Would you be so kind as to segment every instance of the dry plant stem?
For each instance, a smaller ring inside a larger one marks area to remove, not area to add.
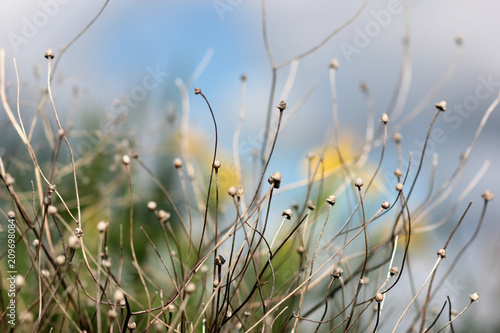
[[[238,307],[234,309],[232,315],[229,317],[227,317],[223,320],[222,325],[228,321],[241,310],[241,309],[250,299],[253,294],[260,286],[259,280],[261,279],[269,264],[269,261],[266,261],[266,263],[258,276],[258,279],[251,291],[247,297]],[[307,216],[305,216],[294,228],[286,238],[282,242],[278,248],[272,253],[271,261],[281,249],[300,226]],[[266,313],[261,320],[252,327],[253,328],[259,323],[270,313],[278,306],[283,302],[281,302]],[[291,293],[288,298],[292,296]],[[294,292],[300,289],[298,288]]]
[[[57,68],[58,63],[62,56],[72,44],[78,40],[92,25],[100,16],[108,4],[110,0],[106,0],[105,2],[96,15],[84,28],[84,29],[79,32],[77,36],[76,36],[67,44],[61,48],[61,50],[60,54],[58,58],[54,64],[53,74],[50,78],[51,81],[53,76]]]
[[[338,114],[338,99],[336,89],[335,77],[336,69],[332,66],[330,69],[330,81],[329,79],[331,90],[332,104],[333,122],[333,126],[335,134],[335,144],[334,144],[342,169],[349,179],[352,178],[351,174],[348,167],[347,168],[346,163],[343,158],[340,149],[339,125]]]
[[[415,185],[419,176],[423,163],[425,156],[427,146],[432,128],[437,117],[441,111],[438,109],[434,115],[430,125],[426,136],[424,145],[422,150],[421,157],[416,173],[410,188],[407,195],[407,200],[409,200],[413,191]]]
[[[188,237],[188,232],[185,225],[186,224],[181,213],[179,211],[177,207],[174,203],[169,193],[165,187],[149,168],[146,166],[140,157],[136,157],[136,159],[141,166],[149,175],[164,195],[167,200],[171,206],[174,212],[180,221],[180,225],[183,230],[184,234]],[[190,246],[195,248],[195,246],[192,239],[189,238]]]
[[[96,303],[97,328],[97,332],[102,333],[102,326],[101,305],[101,295],[100,288],[96,288],[96,299],[98,300]],[[101,271],[102,259],[100,253],[101,255],[102,250],[103,236],[102,232],[99,232],[98,247],[97,251],[98,250],[97,254],[98,254],[97,260],[98,262],[96,275],[97,275],[98,284],[101,285]]]
[[[436,324],[438,320],[445,308],[448,302],[448,300],[446,300],[443,305],[441,309],[434,320],[431,324],[424,332],[425,333],[429,332],[432,327]],[[448,298],[450,297],[448,296],[447,296]]]
[[[210,111],[214,125],[215,135],[214,152],[212,161],[210,177],[208,187],[207,199],[206,200],[204,217],[203,226],[197,253],[197,261],[199,260],[200,252],[203,244],[203,240],[206,228],[209,205],[210,196],[212,181],[214,170],[214,164],[216,160],[217,153],[218,139],[218,134],[217,125],[213,111],[209,102],[205,95],[199,89],[198,93],[202,96],[206,103]]]
[[[451,320],[445,325],[436,332],[437,333],[441,332],[444,329],[448,326],[452,324],[453,320],[454,321],[462,315],[462,314],[475,302],[471,300],[467,306],[458,314]]]
[[[144,280],[143,274],[138,262],[135,251],[134,240],[134,211],[133,207],[134,205],[134,201],[132,192],[132,188],[129,165],[125,165],[125,171],[127,176],[127,180],[129,196],[129,235],[130,247],[134,265],[137,271],[145,292],[148,303],[148,308],[150,309],[152,308],[150,295],[148,289]]]
[[[425,109],[425,108],[435,97],[437,93],[443,89],[443,88],[449,81],[451,79],[457,68],[458,62],[460,58],[462,46],[457,43],[454,56],[445,74],[432,88],[415,108],[407,114],[405,118],[400,121],[392,128],[394,133],[399,131]]]
[[[432,275],[431,281],[430,281],[426,298],[422,311],[422,317],[420,329],[420,333],[424,332],[427,309],[430,302],[432,287],[435,276],[436,271],[434,271]],[[472,204],[472,202],[470,202],[463,214],[448,238],[443,248],[445,251],[454,234],[465,217]]]
[[[320,320],[314,332],[315,333],[317,333],[320,327],[323,323],[323,321],[327,313],[328,309],[328,296],[330,292],[330,289],[333,284],[335,280],[335,278],[332,278],[326,289],[325,298],[324,297],[325,306],[324,311]]]
[[[370,91],[370,89],[367,84],[366,87],[362,87],[363,94],[364,92],[367,115],[367,121],[365,137],[365,142],[362,151],[369,150],[374,138],[375,129],[374,112],[374,105],[372,97]]]
[[[27,148],[36,170],[35,172],[35,176],[39,190],[39,196],[44,197],[41,193],[41,184],[40,175],[46,183],[52,188],[55,188],[48,180],[45,176],[38,163],[36,156],[32,147],[26,136],[26,132],[24,131],[24,127],[19,126],[7,102],[5,91],[5,61],[4,63],[5,54],[4,50],[0,48],[0,96],[5,110],[9,119],[13,125],[17,132],[19,136]],[[71,213],[65,202],[57,191],[55,192],[58,196],[72,218],[78,223],[78,220],[75,219]],[[19,108],[18,109],[18,115],[21,120]],[[20,208],[21,212],[25,209]],[[21,207],[20,203],[17,207]],[[26,219],[26,215],[24,218]]]
[[[314,46],[310,49],[302,53],[295,57],[280,64],[276,65],[276,68],[280,68],[285,66],[294,60],[299,60],[302,58],[306,57],[319,49],[323,46],[334,36],[339,32],[352,23],[361,13],[366,6],[370,0],[365,0],[355,14],[334,30],[320,42]],[[263,14],[263,20],[266,21],[265,15],[265,11]],[[263,5],[265,8],[265,0],[263,0]]]
[[[314,262],[317,256],[317,252],[319,245],[321,239],[329,217],[332,205],[328,205],[327,214],[314,249],[312,257],[310,264],[309,275],[313,273]],[[305,296],[310,287],[311,282],[310,280],[302,290],[298,308],[295,322],[294,327],[294,331],[298,329],[299,319],[300,314],[302,309]],[[327,310],[327,304],[325,304],[325,309],[322,320],[326,314]],[[333,282],[333,279],[327,290],[328,295],[328,290]],[[307,269],[305,269],[303,273],[307,274]],[[322,189],[318,192],[322,194]],[[304,243],[304,247],[307,248],[307,247]],[[307,220],[305,226],[307,226]],[[313,233],[311,231],[311,236]],[[317,329],[319,329],[319,325],[318,327]],[[304,232],[305,235],[305,229]]]
[[[189,113],[190,109],[188,92],[186,87],[180,78],[179,78],[174,81],[179,90],[181,97],[182,109],[182,113],[180,135],[180,145],[181,153],[183,157],[186,164],[187,175],[190,182],[195,195],[197,206],[199,211],[203,211],[205,209],[203,201],[204,200],[198,183],[196,180],[196,174],[191,155],[189,149],[189,144],[188,140],[189,136]]]
[[[283,118],[281,126],[282,130],[287,126],[290,121],[292,121],[297,113],[312,94],[318,83],[314,82],[308,90],[304,94],[291,108],[287,110],[286,116]],[[266,145],[265,155],[267,155],[269,151],[271,143],[268,138],[267,147]],[[275,127],[278,120],[277,117],[272,117],[273,121],[271,127]]]
[[[177,168],[181,184],[184,195],[184,199],[186,203],[188,215],[189,229],[188,235],[188,239],[192,240],[192,222],[191,209],[189,197],[183,173],[181,168]],[[187,257],[186,259],[188,263],[189,261],[191,248],[190,244],[192,243],[190,241],[189,244],[187,252]]]
[[[481,133],[492,112],[498,105],[500,101],[500,91],[496,98],[491,104],[488,108],[483,116],[479,125],[471,142],[461,158],[460,163],[452,174],[447,181],[443,183],[443,184],[433,197],[429,201],[429,203],[434,202],[439,195],[446,189],[449,188],[452,183],[463,169],[466,163],[474,145],[477,139]],[[427,206],[423,206],[422,209],[423,209]]]
[[[239,140],[245,116],[246,91],[246,85],[247,79],[243,76],[241,80],[241,91],[240,104],[238,116],[238,121],[233,137],[233,158],[235,166],[236,176],[238,185],[243,186],[241,172],[241,168],[239,152]],[[217,231],[214,236],[217,237]]]
[[[262,183],[273,153],[274,151],[280,129],[281,122],[283,114],[283,110],[279,110],[279,118],[277,127],[272,146],[267,159],[266,160],[265,164],[262,169],[262,171],[255,193],[248,206],[249,207],[251,207],[255,201],[256,201],[259,194]],[[243,216],[247,215],[246,214],[246,210],[242,215]]]
[[[430,297],[432,298],[434,297],[436,292],[440,289],[443,283],[444,283],[451,272],[455,267],[461,257],[472,243],[473,243],[479,232],[482,226],[484,219],[487,207],[488,202],[489,201],[485,200],[481,214],[479,222],[474,233],[467,243],[463,246],[459,253],[456,255],[454,260],[447,271],[446,272],[441,279],[432,296]]]
[[[20,83],[18,70],[17,65],[15,58],[14,57],[13,62],[16,76],[17,88],[17,96],[16,105],[18,117],[20,126],[25,137],[26,137],[26,133],[22,119],[20,109]],[[48,222],[46,213],[43,220],[44,225],[45,233],[49,247],[51,251],[52,256],[55,256],[55,251],[53,245],[52,238],[50,234],[50,230],[48,226]],[[38,194],[40,203],[43,203],[43,196],[41,182],[39,173],[35,173],[36,181],[37,182]]]
[[[321,271],[342,251],[355,239],[360,235],[363,231],[375,218],[382,210],[381,208],[377,214],[371,219],[354,235],[341,247],[339,249],[336,253],[331,256],[317,269],[308,277],[287,295],[286,295],[275,305],[270,309],[269,309],[267,313],[250,327],[246,332],[248,332],[257,327],[257,325],[261,323],[268,315],[272,313],[284,302],[300,290],[304,285]]]
[[[277,74],[277,70],[273,65],[272,74],[272,78],[270,94],[268,102],[267,116],[266,117],[265,131],[262,144],[260,157],[260,161],[262,173],[265,172],[265,165],[268,160],[265,159],[265,154],[267,145],[268,137],[270,132],[272,111],[273,107],[274,96],[276,88]],[[257,189],[261,189],[258,186]]]
[[[423,226],[414,231],[414,233],[422,233],[431,231],[436,229],[445,224],[455,213],[464,199],[465,199],[475,186],[476,186],[486,173],[490,165],[490,161],[486,160],[483,164],[479,171],[476,172],[474,177],[469,183],[459,196],[455,203],[446,216],[441,219],[441,220],[429,225]],[[431,214],[427,211],[433,211],[440,206],[435,204],[433,206],[421,214],[418,218],[424,220]]]
[[[288,100],[288,98],[289,94],[292,89],[295,82],[296,76],[298,71],[298,67],[299,61],[297,60],[292,60],[290,64],[290,68],[289,73],[282,92],[279,99],[280,101],[284,101]]]
[[[405,22],[405,32],[403,46],[403,55],[401,67],[397,83],[396,83],[392,97],[386,112],[391,118],[397,119],[400,115],[404,108],[410,88],[412,73],[411,59],[409,50],[411,34],[411,24],[408,0],[404,0],[403,3]]]
[[[369,0],[365,0],[356,13],[344,23],[334,30],[325,38],[319,43],[310,49],[302,53],[297,56],[278,65],[276,65],[268,40],[266,6],[266,1],[262,0],[262,28],[265,47],[272,69],[272,79],[270,96],[268,104],[265,131],[261,153],[261,164],[264,165],[265,161],[264,156],[267,145],[267,140],[270,130],[270,125],[272,106],[276,87],[277,73],[277,69],[285,66],[294,61],[300,60],[300,59],[305,57],[314,52],[326,44],[331,38],[350,24],[359,16],[367,4]]]
[[[393,333],[395,333],[404,316],[405,316],[409,309],[421,292],[427,283],[428,281],[434,273],[434,272],[437,268],[443,257],[442,257],[438,255],[438,257],[431,271],[422,285],[412,300],[408,305],[398,320],[392,332]]]
[[[194,268],[187,274],[185,279],[183,285],[187,285],[190,282],[194,275],[212,254],[214,253],[215,249],[219,248],[232,234],[237,229],[233,226],[222,236],[218,243],[214,245],[214,247],[197,262]],[[168,303],[163,306],[159,306],[151,309],[138,311],[131,313],[131,315],[137,315],[145,313],[149,311],[153,311],[163,309],[163,307],[173,303],[180,295],[177,293],[175,293],[168,302]],[[279,249],[274,252],[276,253]]]
[[[188,87],[190,87],[195,83],[205,70],[208,65],[213,57],[214,51],[213,49],[209,48],[205,53],[204,57],[202,59],[189,79],[186,85]]]
[[[406,209],[408,221],[407,238],[406,246],[404,251],[399,273],[397,276],[396,281],[388,288],[382,293],[385,294],[395,286],[399,281],[401,277],[405,267],[406,260],[408,255],[409,247],[411,239],[412,231],[412,221],[408,204],[408,198],[405,196],[403,191],[400,191],[400,195],[402,202],[402,213],[399,213],[398,219],[396,219],[396,224],[401,216],[405,225],[404,212],[405,208]],[[395,247],[398,238],[394,237],[392,246]],[[404,225],[401,232],[405,230]]]
[[[368,243],[368,237],[366,227],[367,226],[364,206],[363,197],[361,191],[361,187],[358,187],[359,200],[361,205],[364,236],[365,246],[365,256],[357,288],[356,292],[354,296],[354,299],[349,318],[353,317],[355,309],[357,305],[357,300],[361,289],[364,276],[368,260],[368,250],[369,252]],[[346,326],[345,332],[347,332],[351,326],[350,323],[350,318],[346,323],[345,328]]]
[[[377,316],[376,323],[374,328],[373,333],[376,333],[379,325],[381,312],[381,305],[379,302],[377,305]]]
[[[174,286],[178,293],[180,292],[180,290],[177,284],[176,280],[172,275],[169,269],[163,260],[154,243],[146,232],[141,226],[140,228],[148,240],[148,241],[153,249],[157,255],[162,264],[170,278]]]

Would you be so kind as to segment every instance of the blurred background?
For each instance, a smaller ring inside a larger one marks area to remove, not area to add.
[[[181,99],[177,85],[181,82],[189,86],[190,126],[197,134],[193,136],[193,148],[204,152],[205,142],[213,142],[213,126],[204,102],[192,93],[192,87],[200,87],[210,101],[218,121],[221,150],[230,156],[233,134],[238,120],[241,74],[248,76],[245,123],[239,149],[242,164],[252,164],[254,149],[260,149],[271,83],[271,66],[264,46],[262,28],[262,7],[259,1],[232,0],[180,1],[110,1],[97,21],[63,54],[55,75],[57,86],[54,96],[61,117],[65,122],[69,116],[76,86],[80,96],[73,120],[77,129],[102,127],[102,120],[120,108],[127,113],[128,123],[125,135],[135,142],[133,149],[147,160],[156,161],[155,171],[162,170],[164,164],[171,166],[171,158],[158,162],[154,156],[164,156],[172,146],[171,135],[180,127]],[[333,137],[333,129],[328,66],[332,59],[338,59],[339,67],[336,78],[343,149],[360,149],[366,125],[366,104],[359,84],[365,83],[371,92],[376,120],[388,108],[403,62],[403,40],[409,24],[409,59],[411,63],[408,97],[403,109],[403,117],[416,107],[456,62],[456,69],[420,115],[399,130],[403,135],[403,154],[420,151],[437,101],[446,100],[448,104],[447,116],[439,117],[434,128],[436,138],[428,149],[440,157],[435,178],[436,189],[450,176],[473,137],[485,112],[500,91],[500,48],[498,44],[500,3],[492,1],[409,1],[409,14],[407,18],[401,1],[372,0],[353,21],[316,51],[298,62],[296,81],[287,100],[291,109],[310,91],[310,95],[280,135],[276,152],[269,171],[281,170],[285,186],[306,176],[306,154],[319,153]],[[40,96],[36,81],[45,82],[47,73],[45,51],[51,47],[57,59],[62,47],[71,41],[95,16],[103,5],[103,1],[55,0],[1,0],[0,5],[0,47],[6,50],[6,73],[11,101],[15,101],[15,75],[12,58],[16,58],[21,84],[22,114],[28,119],[34,116]],[[471,332],[493,332],[500,324],[496,311],[500,290],[495,278],[500,272],[497,258],[500,208],[495,200],[490,205],[480,234],[454,271],[442,293],[452,295],[457,309],[467,303],[469,294],[478,291],[482,298],[461,318]],[[283,63],[316,45],[358,11],[364,1],[281,1],[266,3],[269,44],[276,63]],[[497,171],[500,166],[499,138],[500,110],[494,110],[475,145],[455,193],[429,218],[440,220],[488,160],[490,167],[466,197],[452,220],[457,222],[468,201],[474,202],[450,247],[449,255],[467,241],[475,230],[483,204],[481,195],[486,189],[496,194],[500,179]],[[23,148],[3,111],[0,115],[0,152],[2,156],[15,145]],[[435,231],[437,243],[422,248],[422,255],[433,255],[421,268],[425,275],[450,228]],[[396,149],[391,141],[383,165],[383,173],[390,176],[397,166]],[[424,185],[416,188],[415,203],[426,194],[432,156],[428,155],[422,177]],[[290,65],[278,69],[276,105],[286,80]],[[281,211],[294,196],[285,194],[276,209]],[[369,157],[378,162],[379,150]],[[464,40],[457,52],[457,37]],[[393,178],[386,188],[392,189],[395,183]]]

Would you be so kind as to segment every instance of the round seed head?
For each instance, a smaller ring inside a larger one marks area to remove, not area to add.
[[[394,175],[397,177],[401,177],[403,175],[402,171],[398,168],[394,171]]]
[[[70,248],[75,249],[78,245],[79,241],[77,236],[73,235],[71,235],[68,239],[68,245]]]
[[[471,301],[473,302],[477,302],[479,298],[479,294],[478,293],[474,293],[469,296]]]
[[[336,203],[336,197],[334,195],[330,195],[326,200],[326,202],[332,206]]]
[[[436,102],[435,106],[438,110],[442,111],[446,111],[446,101],[441,101],[437,103]]]
[[[159,210],[157,214],[157,216],[160,221],[160,222],[164,222],[168,220],[170,217],[172,215],[164,210]]]
[[[390,268],[389,272],[391,276],[394,276],[399,274],[399,270],[398,267],[394,266]]]
[[[15,214],[14,211],[8,211],[8,214],[7,214],[10,219],[14,219],[15,218]]]
[[[390,208],[390,204],[389,201],[384,201],[383,203],[382,201],[381,207],[384,209],[388,209]]]
[[[24,285],[25,279],[23,275],[17,274],[15,278],[15,286],[18,288],[22,287]]]
[[[131,161],[129,156],[127,155],[123,155],[122,158],[122,163],[127,166],[128,165],[129,165]]]
[[[305,248],[303,246],[299,246],[297,249],[297,253],[301,254],[305,252]]]
[[[202,265],[200,269],[200,271],[202,274],[206,274],[207,273],[209,269],[207,265]]]
[[[393,137],[393,141],[396,143],[400,143],[402,140],[402,134],[400,133],[395,133]]]
[[[192,294],[194,293],[196,289],[196,285],[195,284],[191,282],[192,283],[190,283],[186,286],[185,290],[187,294]]]
[[[442,258],[446,258],[446,250],[444,249],[439,249],[437,253],[438,256]]]
[[[167,307],[167,311],[170,313],[173,313],[175,310],[175,306],[173,304],[169,304]]]
[[[104,221],[100,221],[97,226],[98,231],[101,233],[107,230],[108,226],[108,223]]]
[[[244,195],[244,191],[242,187],[237,187],[236,189],[236,193],[235,193],[238,198],[240,198]]]
[[[221,162],[219,160],[215,160],[213,163],[214,170],[215,169],[219,169],[221,166]]]
[[[354,185],[360,189],[363,185],[363,180],[361,178],[357,178],[355,181]]]
[[[75,236],[79,237],[79,238],[83,236],[83,230],[79,227],[77,227],[74,231]]]
[[[332,59],[329,65],[329,69],[330,68],[335,70],[339,68],[339,63],[337,59]]]
[[[36,247],[38,247],[40,243],[38,239],[35,239],[33,242],[33,246]]]
[[[27,311],[26,311],[21,313],[19,319],[21,323],[26,324],[32,323],[34,319],[34,316],[31,312]]]
[[[377,293],[375,296],[375,301],[379,303],[383,301],[384,299],[384,295],[381,293]]]
[[[178,169],[182,167],[183,165],[183,163],[181,159],[179,158],[175,158],[173,162],[174,167]]]
[[[120,289],[116,289],[113,295],[113,298],[116,303],[119,303],[124,300],[124,294]]]
[[[455,39],[455,43],[458,45],[462,45],[464,41],[464,39],[463,35],[460,34],[456,36]]]
[[[157,203],[154,201],[149,201],[147,204],[147,206],[148,210],[153,211],[155,211],[157,208]]]
[[[339,267],[336,267],[332,272],[332,274],[331,272],[332,277],[337,278],[337,279],[341,277],[343,273],[343,269]]]
[[[63,128],[59,128],[58,133],[57,131],[57,135],[61,140],[64,137],[66,132],[65,131]]]
[[[369,91],[369,86],[366,82],[362,82],[360,85],[360,87],[361,91],[365,93]]]
[[[53,52],[51,48],[49,48],[46,52],[44,56],[45,56],[46,59],[53,59],[55,57]]]
[[[404,186],[402,183],[397,183],[395,188],[396,188],[397,191],[400,192],[403,190]]]
[[[313,200],[309,200],[307,203],[307,208],[310,210],[314,210],[316,208],[312,201]]]
[[[494,199],[494,195],[488,190],[487,190],[482,194],[482,198],[486,201],[490,201]]]
[[[112,266],[112,262],[108,259],[103,259],[102,261],[102,265],[107,268],[110,268]]]
[[[387,124],[389,120],[389,116],[385,113],[383,113],[380,119],[381,122],[385,124]]]
[[[13,178],[9,173],[5,173],[4,178],[4,182],[6,186],[10,186],[14,184],[15,182],[14,176]]]
[[[220,266],[221,266],[226,262],[225,258],[221,255],[217,255],[217,257],[215,259],[215,265]]]
[[[117,313],[116,310],[112,309],[111,309],[107,311],[107,317],[111,319],[113,319],[117,317]]]
[[[229,187],[228,192],[229,195],[233,197],[236,195],[236,188],[234,186],[230,186],[232,187]]]
[[[201,88],[194,88],[195,95],[196,94],[200,94],[201,92]]]
[[[275,189],[279,189],[280,187],[282,177],[280,172],[275,172],[270,176],[268,180],[269,184],[274,185],[274,187]]]
[[[50,272],[48,270],[42,269],[41,271],[41,275],[48,279],[49,277],[50,279]]]
[[[246,74],[242,74],[240,78],[242,82],[246,82],[248,79],[247,75]]]
[[[360,279],[360,284],[368,284],[370,280],[369,277],[362,277],[364,278]]]
[[[52,205],[50,205],[49,207],[48,205],[47,212],[48,214],[53,216],[57,214],[58,210],[56,209],[58,208]]]
[[[60,255],[56,257],[56,263],[61,266],[65,263],[66,259],[64,255]]]
[[[292,217],[292,211],[291,209],[287,209],[282,212],[282,217],[283,215],[286,219],[290,220]]]
[[[137,325],[136,322],[129,322],[127,326],[127,328],[131,331],[135,329],[136,329]]]
[[[280,111],[281,112],[285,110],[287,106],[286,102],[282,100],[277,106],[277,107]]]

